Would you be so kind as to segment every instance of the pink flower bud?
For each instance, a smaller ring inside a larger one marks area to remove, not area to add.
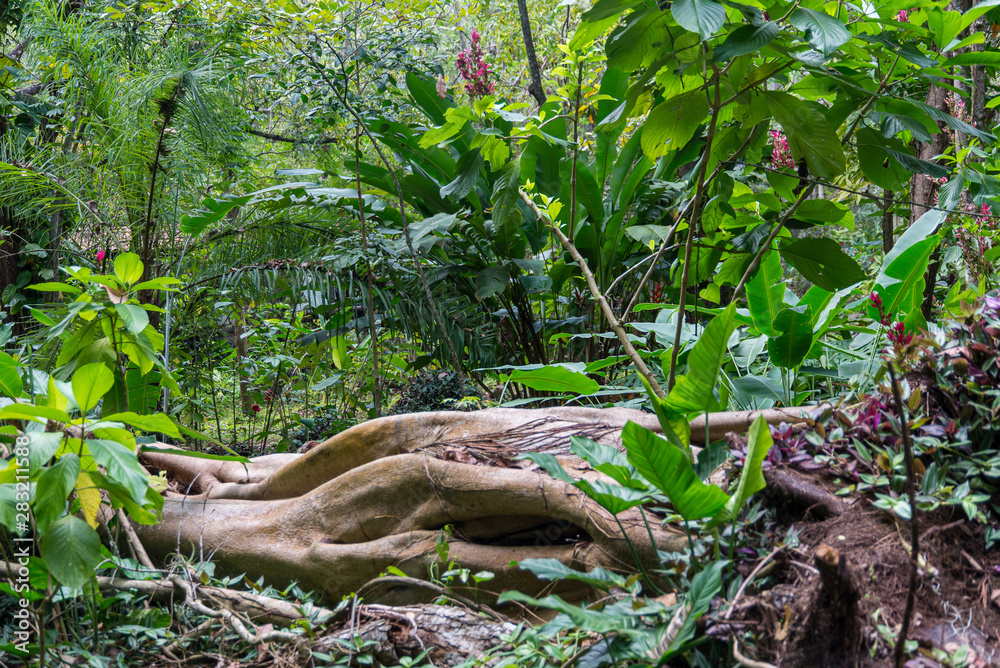
[[[96,257],[98,262],[103,261],[105,257],[105,253],[103,250],[97,252]]]

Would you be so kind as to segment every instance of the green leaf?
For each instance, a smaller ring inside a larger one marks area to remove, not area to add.
[[[905,152],[892,149],[886,149],[886,153],[898,162],[902,167],[911,172],[917,174],[926,174],[934,178],[939,178],[949,176],[951,172],[946,168],[936,163],[919,159]]]
[[[148,313],[140,306],[132,304],[115,304],[115,309],[122,321],[126,329],[134,335],[138,335],[149,323]]]
[[[810,351],[813,341],[812,308],[808,305],[782,309],[776,318],[774,325],[776,330],[783,332],[779,337],[768,340],[767,347],[772,363],[779,367],[791,369],[799,365]]]
[[[121,422],[151,433],[162,433],[173,438],[180,438],[180,433],[176,424],[166,414],[158,413],[147,415],[140,415],[134,412],[123,412],[110,414],[102,417],[102,421],[111,422]]]
[[[180,223],[180,230],[187,235],[197,236],[210,226],[224,219],[232,210],[245,205],[253,199],[253,194],[235,198],[217,200],[210,198],[202,199],[202,208],[193,214],[182,215]]]
[[[80,458],[74,453],[67,453],[59,459],[56,463],[42,471],[37,480],[35,502],[32,507],[34,517],[39,533],[45,534],[48,527],[57,519],[66,513],[66,501],[70,493],[75,487],[80,470]]]
[[[56,408],[23,403],[17,403],[0,408],[0,420],[17,419],[25,419],[43,423],[52,420],[67,423],[71,421],[71,417],[66,412]]]
[[[436,80],[408,72],[406,76],[406,87],[417,107],[430,117],[437,126],[446,123],[445,110],[455,107],[455,103],[449,99],[440,97],[436,91]]]
[[[65,283],[53,282],[48,282],[26,286],[30,289],[43,292],[67,292],[74,295],[79,295],[83,291],[79,288]]]
[[[727,560],[718,560],[705,567],[692,578],[690,587],[683,603],[686,613],[683,623],[670,644],[667,651],[661,658],[661,662],[665,662],[675,657],[675,655],[690,651],[689,642],[694,636],[698,620],[709,610],[712,601],[722,590],[722,581],[721,574],[728,562]]]
[[[73,589],[78,589],[91,580],[101,559],[101,541],[95,530],[84,521],[72,515],[67,515],[55,522],[44,535],[40,542],[40,552],[50,573],[63,585]]]
[[[669,498],[675,510],[687,521],[713,516],[725,505],[729,498],[723,491],[714,485],[701,483],[685,453],[651,431],[629,421],[623,429],[622,438],[629,460],[641,474]]]
[[[499,597],[498,602],[515,601],[530,606],[550,609],[565,614],[573,623],[577,627],[590,633],[601,634],[623,633],[628,634],[635,632],[635,617],[629,616],[612,614],[606,611],[591,610],[577,605],[568,603],[557,595],[550,595],[540,599],[532,597],[515,590],[507,590]]]
[[[6,396],[12,398],[18,398],[22,394],[23,388],[23,381],[17,369],[19,365],[12,356],[4,352],[0,351],[0,391]]]
[[[556,559],[548,558],[533,558],[520,560],[517,565],[522,569],[529,571],[542,580],[572,580],[581,582],[600,589],[606,590],[613,586],[624,587],[626,580],[624,576],[611,572],[599,567],[585,573],[572,569]]]
[[[656,395],[647,379],[640,374],[639,378],[644,386],[647,396],[650,400],[665,436],[669,442],[686,453],[689,460],[693,459],[690,448],[690,424],[683,414],[671,407],[668,401]]]
[[[515,217],[520,218],[520,213],[516,205],[520,199],[519,190],[519,161],[515,160],[503,166],[500,176],[496,181],[492,195],[492,202],[493,206],[492,217],[496,227],[503,227],[507,221]]]
[[[148,476],[139,464],[136,456],[133,451],[115,441],[102,439],[86,439],[86,445],[96,462],[105,468],[110,479],[123,486],[129,493],[134,501],[140,503],[145,496],[148,485]]]
[[[805,159],[810,172],[820,178],[831,178],[840,174],[846,169],[846,160],[840,140],[835,131],[821,111],[815,107],[813,102],[808,104],[789,94],[777,91],[768,91],[766,95],[769,109],[783,129],[795,160]]]
[[[764,419],[763,415],[759,415],[752,424],[748,432],[747,456],[740,477],[736,491],[730,498],[723,510],[710,521],[706,528],[711,528],[727,522],[734,521],[751,496],[765,487],[765,482],[762,472],[762,464],[773,444],[768,424]]]
[[[726,15],[724,6],[713,0],[676,0],[671,7],[672,14],[677,23],[686,29],[700,34],[704,40],[714,35],[723,25]]]
[[[677,96],[662,103],[651,111],[642,127],[641,136],[641,145],[644,153],[650,158],[655,158],[682,147],[692,138],[710,111],[710,106],[704,91],[695,90]]]
[[[666,43],[669,36],[667,25],[668,14],[655,7],[632,13],[625,18],[624,26],[614,31],[607,40],[605,46],[608,67],[630,72],[636,70],[655,53],[670,45]]]
[[[526,459],[537,464],[548,472],[553,478],[569,484],[579,489],[613,515],[617,515],[630,508],[642,504],[650,498],[646,492],[610,484],[600,481],[577,480],[569,476],[551,453],[526,453],[515,458]]]
[[[939,235],[933,235],[910,246],[897,256],[885,269],[880,281],[876,282],[875,291],[881,296],[886,315],[892,320],[900,312],[907,313],[920,305],[922,301],[924,286],[924,275],[931,255],[942,240]],[[877,320],[877,315],[873,307],[869,306],[869,315]]]
[[[734,325],[735,302],[710,321],[694,346],[688,358],[688,373],[677,378],[674,388],[667,397],[667,402],[672,409],[682,413],[701,412],[709,410],[715,402],[714,389],[717,383],[720,370],[728,349],[728,341],[732,333]]]
[[[806,33],[806,39],[817,49],[828,56],[842,45],[850,40],[851,35],[841,21],[834,17],[816,10],[799,8],[789,16],[789,22],[793,25]]]
[[[479,148],[474,148],[465,153],[459,160],[456,166],[457,172],[455,179],[440,188],[440,197],[459,201],[471,192],[479,176],[479,172],[483,165],[483,158]]]
[[[940,46],[948,45],[959,33],[962,29],[962,13],[958,11],[946,11],[937,7],[926,10],[928,26],[934,37],[935,42]]]
[[[85,414],[95,407],[99,401],[111,388],[114,383],[113,373],[103,363],[92,363],[77,369],[72,378],[73,394],[82,413]]]
[[[824,224],[836,224],[849,230],[854,230],[855,221],[853,213],[848,205],[821,199],[806,199],[795,211],[794,218],[812,223]]]
[[[784,307],[784,296],[786,288],[783,278],[783,271],[778,253],[768,250],[753,277],[746,285],[747,302],[754,327],[762,333],[770,337],[776,335],[773,325],[774,320],[777,315]]]
[[[867,278],[864,271],[856,261],[844,253],[837,242],[825,237],[818,238],[802,238],[790,241],[782,241],[779,246],[782,258],[796,269],[811,283],[831,292],[848,287]]]
[[[736,57],[756,52],[772,41],[778,32],[778,25],[772,21],[767,21],[759,26],[749,25],[742,26],[731,33],[722,44],[715,48],[713,56],[713,62],[724,62]]]
[[[876,279],[876,284],[888,285],[894,281],[886,278],[886,268],[890,265],[904,252],[913,245],[926,239],[937,232],[947,216],[947,212],[938,210],[930,210],[909,226],[897,240],[890,251],[884,257],[880,271]]]
[[[887,149],[894,144],[899,149],[904,148],[898,140],[888,140],[868,127],[860,127],[855,135],[855,143],[860,167],[865,176],[874,184],[884,189],[894,191],[901,189],[909,177],[908,171],[895,159],[889,159],[890,155]]]
[[[540,391],[562,392],[569,392],[582,395],[587,395],[595,393],[600,390],[600,385],[594,380],[583,374],[558,365],[551,365],[531,370],[516,369],[510,374],[510,380]]]
[[[483,270],[477,275],[476,282],[477,289],[475,294],[476,298],[480,300],[488,298],[504,292],[509,284],[512,269],[511,265],[505,265],[498,267],[489,267]]]
[[[129,252],[117,256],[114,261],[114,272],[117,279],[124,285],[130,285],[140,280],[144,270],[143,264],[137,254]]]

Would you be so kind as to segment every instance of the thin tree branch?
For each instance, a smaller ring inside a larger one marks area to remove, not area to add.
[[[245,131],[249,134],[273,141],[295,144],[309,144],[318,145],[339,144],[342,139],[335,137],[329,137],[313,140],[297,139],[274,133],[254,129],[248,127]]]
[[[525,192],[520,191],[520,197],[529,207],[536,216],[540,220],[548,227],[576,262],[584,275],[589,288],[594,298],[598,303],[610,326],[622,344],[628,357],[635,365],[640,374],[647,380],[654,391],[661,398],[665,396],[663,390],[641,357],[632,345],[627,335],[597,284],[595,279],[585,260],[568,237],[563,233],[553,221],[543,214],[532,199]]]

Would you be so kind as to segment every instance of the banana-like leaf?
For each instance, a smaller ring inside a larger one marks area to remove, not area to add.
[[[622,437],[629,460],[641,474],[669,498],[676,511],[686,520],[695,520],[707,517],[714,517],[729,501],[728,495],[715,485],[702,483],[696,474],[689,459],[683,450],[675,447],[651,431],[630,421],[624,427]]]
[[[706,528],[714,527],[734,520],[740,511],[753,494],[765,487],[765,482],[762,472],[762,464],[773,444],[769,426],[762,416],[758,416],[749,429],[748,438],[747,455],[736,491],[729,499],[722,510],[707,524]]]
[[[735,303],[710,321],[690,353],[688,360],[689,370],[687,374],[678,378],[674,387],[667,398],[667,402],[671,408],[678,412],[685,413],[705,412],[714,404],[714,391],[722,364],[728,349],[728,341],[733,331],[734,323]]]

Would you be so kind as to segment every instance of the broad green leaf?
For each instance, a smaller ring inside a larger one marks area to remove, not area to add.
[[[587,462],[596,470],[607,475],[620,485],[640,489],[645,486],[638,478],[635,470],[628,461],[625,455],[616,448],[581,436],[571,436],[570,452]]]
[[[500,176],[496,181],[492,195],[492,218],[496,227],[501,228],[510,220],[514,218],[520,219],[520,213],[517,207],[520,199],[519,190],[519,161],[515,160],[503,166]]]
[[[855,220],[854,215],[849,206],[836,202],[819,199],[806,199],[795,211],[794,218],[812,223],[827,224],[835,224],[850,230],[854,230]]]
[[[667,402],[671,408],[681,413],[702,412],[709,410],[715,401],[714,390],[718,380],[719,372],[728,350],[728,342],[734,326],[735,303],[710,320],[688,357],[688,373],[677,379],[674,387],[667,398]]]
[[[940,8],[931,8],[926,11],[928,27],[931,31],[938,46],[948,45],[959,33],[962,29],[962,13],[958,11],[947,11]]]
[[[477,289],[475,295],[477,299],[482,300],[503,293],[507,288],[510,282],[512,267],[510,264],[497,267],[488,267],[480,272],[476,278],[476,285]]]
[[[820,178],[831,178],[840,174],[846,169],[846,160],[840,140],[835,130],[820,110],[813,106],[817,103],[807,103],[787,93],[776,91],[766,92],[768,108],[783,129],[795,160],[805,159],[810,172]]]
[[[873,183],[884,189],[895,191],[900,190],[909,178],[909,171],[902,166],[896,159],[889,160],[890,155],[887,148],[894,146],[897,152],[904,148],[897,139],[887,139],[880,134],[867,127],[860,127],[855,135],[855,142],[860,167],[865,176]]]
[[[778,25],[771,21],[767,21],[758,26],[746,25],[738,28],[729,35],[723,43],[715,48],[713,58],[714,62],[724,62],[736,57],[756,52],[772,41],[778,32]]]
[[[933,235],[910,246],[895,258],[885,269],[881,281],[876,282],[875,291],[881,296],[886,315],[893,320],[899,312],[907,313],[921,304],[924,287],[924,277],[930,257],[941,241],[940,235]],[[877,320],[877,314],[872,306],[868,306],[868,315]]]
[[[83,291],[79,288],[65,283],[55,282],[48,282],[44,283],[40,283],[28,286],[28,289],[44,292],[67,292],[74,295],[79,295]]]
[[[114,441],[102,439],[86,439],[86,446],[97,462],[106,469],[108,477],[123,486],[138,504],[145,496],[148,485],[148,476],[139,464],[136,456],[133,451]]]
[[[102,417],[102,421],[111,422],[121,422],[151,433],[162,433],[173,438],[180,438],[180,433],[175,423],[166,415],[162,413],[156,413],[148,415],[141,415],[134,412],[123,412],[110,414]]]
[[[551,365],[529,370],[518,369],[513,371],[510,376],[510,380],[540,391],[563,392],[569,392],[582,395],[588,395],[599,391],[600,387],[599,383],[583,374],[558,365]]]
[[[948,59],[942,64],[942,67],[965,65],[986,65],[995,66],[1000,65],[1000,51],[992,50],[986,51],[970,51],[958,55]]]
[[[673,658],[678,654],[690,651],[689,641],[694,637],[698,620],[709,610],[712,601],[722,590],[722,571],[729,562],[725,560],[718,560],[705,567],[692,578],[690,587],[683,603],[686,613],[683,623],[670,644],[666,653],[660,659],[664,662]]]
[[[667,100],[654,108],[649,114],[642,128],[641,135],[641,147],[646,156],[652,159],[682,147],[693,137],[696,130],[703,123],[711,108],[704,91],[694,90]]]
[[[483,158],[479,148],[473,148],[464,154],[459,160],[456,166],[457,172],[455,179],[440,188],[440,197],[449,198],[456,201],[460,200],[470,193],[480,175],[480,170],[483,165]]]
[[[577,480],[568,475],[553,455],[549,453],[527,453],[516,458],[526,459],[537,464],[548,472],[553,478],[569,484],[579,489],[613,515],[617,515],[632,507],[642,504],[650,498],[649,494],[643,491],[613,485],[600,481]]]
[[[747,301],[754,327],[762,333],[770,337],[776,335],[773,325],[774,320],[777,315],[784,307],[783,300],[786,288],[783,278],[783,271],[778,253],[769,249],[765,254],[753,277],[746,285]]]
[[[114,383],[114,376],[111,370],[101,363],[92,363],[77,369],[72,378],[72,384],[73,394],[82,413],[86,414],[97,405],[100,400],[111,388]]]
[[[133,334],[137,335],[142,332],[149,323],[148,313],[142,307],[134,304],[115,304],[115,309],[121,319],[126,329]]]
[[[667,400],[657,396],[646,378],[640,374],[639,378],[644,386],[647,396],[650,400],[665,436],[669,442],[686,453],[689,460],[693,459],[690,448],[690,424],[683,414],[674,409]]]
[[[144,269],[143,264],[137,254],[129,252],[118,255],[114,261],[114,272],[117,279],[124,285],[130,285],[140,280]]]
[[[37,480],[35,502],[32,507],[34,517],[39,533],[45,534],[48,527],[66,512],[66,501],[70,493],[74,489],[80,470],[80,458],[74,453],[66,453],[56,463],[42,471]]]
[[[826,237],[812,238],[807,237],[783,242],[779,245],[781,257],[800,272],[811,283],[831,292],[848,287],[867,278],[863,270],[854,259],[845,254],[838,243]]]
[[[767,347],[771,362],[777,366],[789,369],[796,367],[803,361],[812,347],[813,339],[812,310],[810,305],[782,309],[776,318],[774,325],[776,330],[782,332],[780,336],[768,340]]]
[[[703,39],[707,39],[714,35],[723,25],[726,15],[724,6],[720,3],[713,0],[676,0],[671,7],[671,11],[676,22],[686,29],[700,34]]]
[[[445,114],[446,110],[455,106],[454,102],[449,99],[439,97],[436,88],[436,81],[431,78],[426,78],[409,71],[406,75],[406,88],[419,109],[432,119],[436,125],[443,125],[446,119]]]
[[[793,12],[789,17],[789,22],[796,27],[805,32],[806,39],[818,50],[828,56],[849,40],[851,36],[843,23],[838,19],[823,12],[810,9],[800,8]]]
[[[748,432],[747,454],[736,490],[727,503],[723,510],[710,521],[706,528],[710,528],[725,523],[734,521],[751,496],[765,487],[765,482],[762,472],[762,464],[773,444],[769,426],[762,415],[759,415],[752,424]]]
[[[0,420],[19,419],[24,419],[31,420],[42,423],[52,420],[67,423],[71,421],[71,417],[64,411],[52,407],[21,403],[17,403],[0,408]]]
[[[635,617],[609,613],[605,611],[592,610],[567,602],[557,595],[550,595],[540,599],[532,597],[515,590],[507,590],[499,597],[498,602],[515,601],[530,606],[550,609],[565,614],[577,628],[591,633],[600,634],[635,633]]]
[[[585,573],[572,569],[556,559],[548,558],[532,558],[518,561],[518,565],[521,569],[528,570],[540,579],[549,580],[575,580],[606,591],[612,586],[624,587],[627,578],[619,574],[611,572],[599,567]]]
[[[101,542],[97,533],[84,521],[72,515],[67,515],[55,522],[43,536],[40,542],[40,552],[50,573],[63,585],[73,589],[78,589],[91,580],[101,559]]]
[[[250,460],[240,455],[219,455],[208,453],[171,448],[168,451],[170,455],[218,461],[230,461],[242,463],[246,463]],[[140,452],[165,452],[162,448],[146,446],[140,446]],[[199,432],[181,427],[181,431],[190,435],[200,438],[203,436]]]
[[[887,285],[893,282],[892,279],[887,279],[885,272],[886,268],[891,264],[904,252],[913,245],[926,239],[936,233],[948,215],[946,211],[930,210],[923,215],[916,221],[912,223],[896,241],[891,250],[885,256],[879,273],[875,280],[877,284]]]
[[[665,47],[669,48],[667,41],[669,37],[667,22],[668,14],[656,7],[631,13],[625,18],[623,26],[613,32],[607,40],[605,46],[608,67],[630,72],[636,70]]]
[[[629,460],[641,474],[669,498],[675,510],[686,520],[694,520],[714,516],[726,503],[729,497],[715,485],[702,483],[698,478],[688,458],[685,453],[651,431],[629,421],[623,429],[622,438]]]
[[[0,351],[0,391],[6,396],[12,398],[18,398],[22,394],[23,388],[23,384],[22,379],[17,369],[19,365],[12,356],[4,352]]]

